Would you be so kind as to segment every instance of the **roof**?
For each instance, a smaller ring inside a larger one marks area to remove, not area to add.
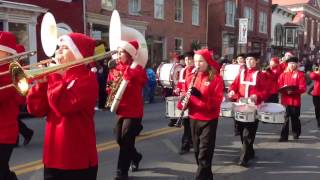
[[[303,4],[308,4],[310,0],[272,0],[272,4],[287,5]]]

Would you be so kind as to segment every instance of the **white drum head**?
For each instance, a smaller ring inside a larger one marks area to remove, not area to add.
[[[285,107],[283,105],[276,103],[264,103],[263,105],[262,103],[258,109],[258,112],[263,112],[276,113],[283,112],[285,111]]]
[[[232,81],[236,78],[239,73],[240,69],[240,65],[238,64],[229,64],[225,65],[223,72],[223,76],[222,76],[224,81]]]

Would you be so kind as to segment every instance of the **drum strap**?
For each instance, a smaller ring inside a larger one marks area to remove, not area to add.
[[[252,81],[244,81],[244,75],[245,69],[243,69],[240,74],[240,84],[246,85],[245,86],[245,98],[248,98],[249,94],[248,96],[249,92],[249,86],[255,86],[256,84],[257,75],[259,71],[258,70],[253,73]]]

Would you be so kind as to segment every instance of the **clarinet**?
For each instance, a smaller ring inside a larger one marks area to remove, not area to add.
[[[190,84],[186,94],[183,100],[182,101],[182,106],[183,106],[181,111],[180,114],[180,115],[175,125],[173,126],[177,127],[181,127],[182,126],[182,122],[185,110],[186,110],[186,107],[190,99],[192,89],[194,86],[195,81],[199,71],[199,68],[196,68],[195,71],[195,73],[192,79],[191,84]]]

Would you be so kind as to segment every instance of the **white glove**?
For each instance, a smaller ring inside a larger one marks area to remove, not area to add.
[[[235,92],[233,90],[228,93],[228,97],[230,98],[234,96]]]

